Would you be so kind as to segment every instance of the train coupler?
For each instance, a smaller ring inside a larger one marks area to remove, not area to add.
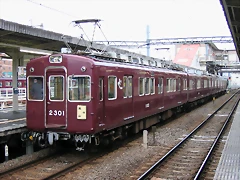
[[[30,131],[26,131],[26,132],[21,133],[21,140],[24,141],[29,141],[27,140],[35,141],[39,134],[40,133]]]

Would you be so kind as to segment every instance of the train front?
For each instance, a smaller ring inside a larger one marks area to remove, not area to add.
[[[22,136],[26,138],[35,139],[41,147],[45,147],[47,145],[51,145],[60,140],[67,140],[72,142],[79,143],[91,141],[91,133],[92,127],[90,111],[89,112],[91,98],[91,83],[92,63],[90,59],[82,56],[62,54],[56,54],[58,55],[45,56],[32,60],[28,63],[26,68],[27,74],[27,127],[30,132]]]

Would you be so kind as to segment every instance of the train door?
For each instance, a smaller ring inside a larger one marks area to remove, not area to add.
[[[105,82],[104,84],[104,77],[100,77],[99,80],[99,88],[98,93],[99,95],[98,100],[99,98],[98,107],[98,112],[99,126],[104,126],[105,124],[105,102],[104,93],[105,95],[104,91],[105,87],[104,89]]]
[[[124,103],[123,108],[124,109],[123,113],[124,117],[123,116],[124,120],[128,120],[133,118],[134,117],[133,104],[133,76],[129,76],[125,75],[127,76],[123,76],[123,99]]]
[[[46,87],[45,109],[45,127],[48,128],[66,128],[67,124],[66,99],[66,72],[64,68],[57,68],[51,69],[53,68],[47,68],[46,71],[45,83],[46,83],[45,87]]]
[[[158,109],[160,110],[164,109],[164,87],[163,89],[164,85],[163,82],[164,78],[162,77],[158,77],[158,86],[157,84],[158,90],[157,89],[159,97],[158,104]]]
[[[178,103],[179,105],[183,103],[184,103],[185,98],[182,90],[183,86],[182,88],[182,81],[181,77],[177,77],[176,80],[176,89],[178,92]]]

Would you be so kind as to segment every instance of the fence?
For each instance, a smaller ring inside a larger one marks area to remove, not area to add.
[[[11,104],[13,100],[13,88],[0,88],[0,109],[2,109],[7,105]],[[19,93],[18,94],[18,100],[21,104],[22,103],[26,101],[26,88],[18,88]]]

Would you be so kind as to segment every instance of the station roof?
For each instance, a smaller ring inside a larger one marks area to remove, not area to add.
[[[56,52],[60,52],[62,47],[66,47],[64,40],[70,45],[73,50],[77,46],[77,50],[85,50],[87,46],[91,47],[98,50],[102,50],[107,49],[118,53],[125,54],[136,54],[125,50],[115,48],[100,44],[78,39],[80,38],[65,35],[58,33],[37,28],[30,26],[25,25],[0,19],[0,48],[1,52],[5,52],[6,53],[13,50],[15,48],[25,47],[50,51]],[[99,21],[98,19],[94,21]]]
[[[226,19],[231,33],[233,38],[237,54],[240,60],[240,0],[219,0],[223,8]]]
[[[38,49],[53,51],[60,52],[62,47],[66,47],[63,38],[63,34],[57,33],[51,31],[47,31],[42,29],[37,28],[8,21],[1,19],[0,20],[0,46],[2,50],[0,51],[7,50],[12,46],[9,45],[14,45],[33,48]],[[79,44],[79,49],[85,49],[86,47],[84,43],[77,38],[69,36],[64,36],[64,37],[68,43],[69,42],[70,46],[75,47],[76,44]]]

